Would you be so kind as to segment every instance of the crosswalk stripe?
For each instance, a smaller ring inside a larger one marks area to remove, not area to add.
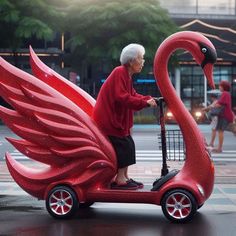
[[[162,151],[160,150],[136,150],[136,160],[139,161],[161,161],[162,159]],[[236,162],[236,151],[232,150],[227,150],[229,151],[225,151],[222,153],[213,153],[212,156],[212,160],[215,162],[220,162],[224,161],[231,162]],[[15,150],[9,154],[16,160],[29,160],[31,159],[25,156],[17,150]],[[179,151],[175,151],[171,150],[166,152],[171,155],[172,159],[175,153],[176,155],[176,159],[178,160],[180,159],[181,161],[184,157],[183,151],[177,152]]]
[[[236,162],[236,158],[228,158],[224,157],[220,158],[212,157],[213,162]],[[150,158],[152,157],[148,158],[149,157],[145,158],[141,158],[137,157],[136,160],[139,161],[146,161],[144,162],[148,161],[146,162],[153,161],[162,161],[162,158],[160,157],[156,157]],[[177,159],[176,161],[178,161]]]
[[[137,153],[160,153],[163,151],[159,150],[136,150]],[[223,151],[223,153],[235,153],[236,155],[236,150],[227,150]],[[178,152],[180,150],[175,150],[175,152]],[[174,150],[170,150],[173,152],[174,152]],[[215,154],[217,154],[216,152]]]

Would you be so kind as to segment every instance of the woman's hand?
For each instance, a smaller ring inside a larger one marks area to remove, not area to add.
[[[208,106],[204,108],[202,108],[202,111],[206,112],[210,111],[214,106],[215,108],[215,106],[211,104],[211,105]]]
[[[202,108],[202,109],[203,112],[207,112],[211,109],[208,107],[204,107],[206,108]]]
[[[148,106],[153,107],[157,107],[157,106],[156,102],[154,98],[152,98],[148,100],[147,101]]]

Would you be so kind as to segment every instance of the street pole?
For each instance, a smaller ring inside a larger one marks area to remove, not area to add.
[[[181,73],[179,68],[175,68],[175,86],[176,92],[179,97],[181,97]]]
[[[205,76],[204,77],[204,106],[207,107],[207,80]]]
[[[198,0],[196,0],[196,15],[198,15]]]
[[[64,55],[64,53],[65,45],[65,36],[63,32],[61,35],[61,50]],[[64,67],[64,61],[62,58],[61,65],[62,70]],[[63,58],[64,56],[63,54]]]

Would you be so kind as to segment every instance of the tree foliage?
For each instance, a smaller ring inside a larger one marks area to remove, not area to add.
[[[158,0],[134,0],[130,1],[120,0],[73,0],[66,10],[67,18],[67,30],[71,32],[71,37],[67,44],[70,48],[72,53],[80,59],[85,59],[89,61],[94,61],[102,57],[110,58],[110,60],[117,61],[119,57],[121,49],[128,44],[135,42],[144,45],[146,52],[146,59],[150,59],[153,60],[154,54],[160,43],[169,35],[178,30],[177,26],[173,22],[169,17],[167,11],[160,7]]]
[[[128,44],[135,42],[144,45],[146,52],[145,58],[148,64],[151,64],[156,50],[161,42],[168,36],[179,29],[177,27],[169,17],[167,11],[161,8],[158,0],[133,0],[131,1],[121,0],[25,0],[0,0],[0,27],[1,35],[0,42],[1,48],[11,48],[13,52],[20,48],[24,40],[32,38],[47,40],[51,40],[56,32],[66,32],[70,36],[66,38],[66,44],[69,54],[69,63],[76,68],[79,64],[88,65],[98,61],[105,60],[111,64],[115,64],[119,63],[119,57],[121,49]]]
[[[49,4],[48,0],[22,0],[18,1],[12,0],[0,0],[0,28],[2,36],[0,40],[1,44],[1,47],[6,47],[10,48],[14,51],[21,47],[23,40],[35,37],[36,39],[40,39],[51,40],[55,31],[59,29],[56,23],[56,19],[60,19],[61,13],[54,6]]]

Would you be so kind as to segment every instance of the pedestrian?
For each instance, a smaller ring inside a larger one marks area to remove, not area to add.
[[[216,130],[218,133],[218,144],[217,148],[213,148],[211,152],[220,153],[222,152],[222,150],[224,139],[224,132],[229,124],[233,122],[234,118],[234,115],[232,111],[231,100],[230,87],[231,89],[230,83],[227,81],[221,81],[219,85],[219,88],[221,92],[221,95],[215,104],[211,104],[210,106],[205,109],[207,110],[211,110],[217,108],[223,110],[219,113],[218,117],[218,121],[216,126]]]
[[[101,88],[98,95],[93,114],[93,117],[98,126],[110,140],[116,153],[118,170],[114,181],[111,185],[111,188],[118,189],[135,189],[143,187],[143,184],[128,177],[128,166],[136,163],[135,144],[131,136],[131,129],[133,125],[133,112],[137,111],[149,106],[152,107],[157,107],[155,99],[150,96],[144,96],[137,93],[133,87],[132,79],[134,74],[140,73],[143,67],[144,61],[143,57],[145,53],[145,50],[143,46],[139,44],[130,44],[124,47],[120,55],[120,59],[121,65],[116,67],[107,78]]]
[[[208,117],[211,121],[211,125],[210,123],[211,129],[211,139],[209,144],[207,145],[211,148],[215,147],[214,146],[214,144],[216,136],[216,129],[218,120],[218,116],[216,115],[211,115],[209,111],[209,113]],[[217,102],[218,94],[216,93],[212,93],[211,95],[210,93],[211,106],[215,106]],[[207,108],[203,108],[203,111],[211,110]]]

